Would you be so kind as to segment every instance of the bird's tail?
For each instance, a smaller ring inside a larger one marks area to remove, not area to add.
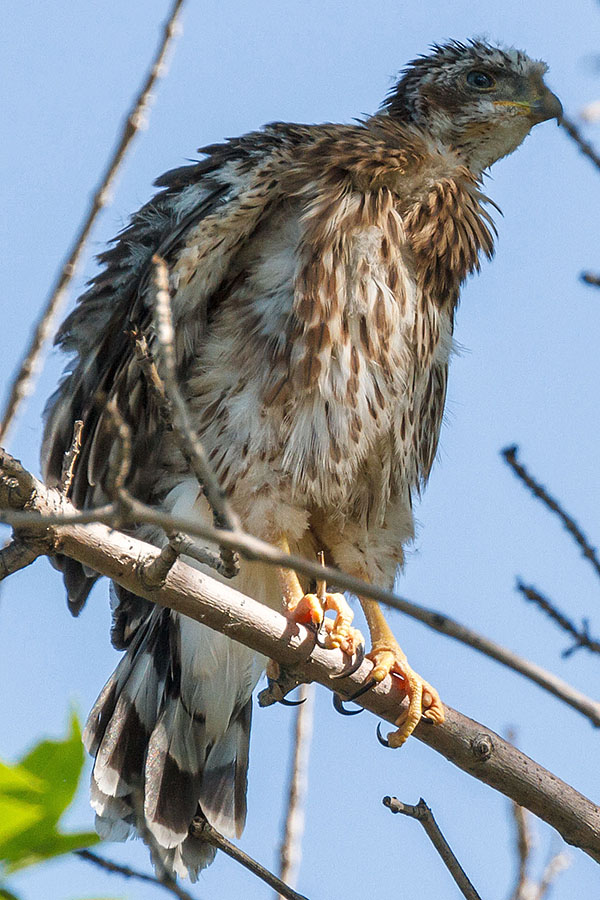
[[[84,733],[84,745],[95,758],[91,781],[91,798],[99,834],[107,840],[124,840],[133,833],[139,833],[149,844],[156,863],[158,858],[169,872],[196,880],[199,871],[212,861],[215,850],[187,834],[194,815],[201,814],[219,831],[230,837],[241,834],[245,821],[247,772],[252,690],[261,671],[261,661],[250,651],[202,625],[170,611],[155,607],[135,624],[125,654],[92,709]]]

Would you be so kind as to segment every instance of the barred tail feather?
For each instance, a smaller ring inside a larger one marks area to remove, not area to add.
[[[132,635],[125,654],[94,705],[84,731],[84,746],[95,757],[90,795],[98,832],[106,840],[124,840],[136,831],[150,843],[153,857],[172,873],[196,879],[199,870],[213,861],[214,849],[187,835],[193,817],[201,812],[212,825],[227,836],[240,835],[245,822],[247,773],[252,690],[262,667],[252,652],[195,622],[170,611],[154,608]],[[216,710],[213,703],[216,695],[220,698]]]

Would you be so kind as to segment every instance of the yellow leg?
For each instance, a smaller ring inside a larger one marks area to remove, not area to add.
[[[444,721],[443,706],[438,693],[432,686],[413,671],[387,623],[378,603],[361,597],[360,601],[370,630],[372,648],[367,658],[371,659],[374,665],[371,676],[377,682],[383,681],[388,674],[400,677],[409,700],[409,707],[396,721],[398,730],[390,734],[387,739],[390,747],[400,747],[412,733],[423,715],[437,724]]]
[[[364,640],[361,632],[351,626],[354,614],[343,595],[327,593],[325,589],[317,594],[311,593],[304,593],[296,572],[290,569],[278,568],[277,570],[282,592],[285,614],[294,622],[318,627],[324,624],[326,632],[325,644],[331,648],[339,647],[343,652],[352,655],[360,645],[364,646]],[[276,543],[285,553],[290,552],[287,538],[283,537]],[[325,611],[334,611],[337,615],[333,622],[328,620],[323,623]]]

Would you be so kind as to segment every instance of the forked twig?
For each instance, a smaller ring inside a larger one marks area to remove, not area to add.
[[[287,900],[308,900],[305,896],[298,893],[276,876],[251,857],[232,844],[203,819],[195,817],[190,827],[190,835],[202,840],[220,850],[243,866],[271,887],[275,889],[279,895]]]
[[[302,840],[304,829],[304,804],[308,781],[308,767],[313,727],[314,707],[314,685],[305,683],[300,686],[299,697],[301,704],[297,706],[294,728],[294,738],[287,797],[287,807],[283,838],[280,850],[280,876],[283,881],[292,886],[296,884],[302,853]]]
[[[590,562],[599,577],[600,575],[600,560],[597,555],[596,550],[573,518],[565,512],[560,503],[549,494],[547,490],[532,477],[527,470],[517,459],[518,447],[514,445],[501,450],[501,454],[507,463],[535,496],[544,503],[544,505],[557,515],[567,530],[581,549],[584,557]]]
[[[416,819],[421,823],[424,829],[466,900],[481,900],[480,896],[468,878],[440,830],[430,809],[422,798],[416,806],[405,804],[393,797],[385,796],[382,802],[393,813],[400,813]]]
[[[88,211],[63,264],[38,321],[29,347],[12,382],[0,424],[0,443],[4,443],[9,429],[24,398],[31,392],[40,368],[43,348],[54,332],[57,317],[66,299],[68,287],[74,276],[81,261],[86,244],[98,214],[108,203],[111,188],[133,139],[146,122],[153,89],[158,79],[165,74],[165,62],[169,48],[178,30],[178,21],[184,0],[175,0],[164,27],[162,38],[149,71],[122,127],[118,143],[101,178]]]
[[[589,621],[583,618],[581,628],[577,628],[574,623],[547,598],[534,588],[518,581],[517,588],[527,600],[534,603],[541,609],[563,630],[570,634],[574,639],[573,645],[562,652],[562,657],[568,657],[577,650],[583,648],[595,653],[600,653],[600,642],[591,636],[589,630]]]

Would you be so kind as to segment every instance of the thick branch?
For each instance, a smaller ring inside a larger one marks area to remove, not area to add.
[[[296,674],[302,681],[316,681],[346,696],[358,690],[368,676],[371,664],[367,661],[351,676],[335,681],[330,680],[346,666],[346,660],[339,650],[325,650],[315,645],[313,634],[271,609],[177,560],[169,571],[162,586],[152,589],[145,585],[139,573],[139,566],[161,554],[157,548],[101,524],[66,524],[49,526],[45,519],[41,527],[54,543],[54,551],[62,553],[111,578],[134,593],[196,619],[288,667],[295,667]],[[532,811],[559,831],[566,841],[579,847],[600,863],[600,810],[586,798],[485,727],[446,706],[446,722],[436,726],[421,723],[415,732],[417,738],[445,756],[456,765]],[[389,678],[361,697],[360,705],[393,724],[404,696],[395,680]],[[24,472],[33,488],[28,507],[55,518],[73,509],[57,491],[46,488]],[[16,461],[12,461],[12,472],[18,472]],[[325,571],[317,566],[317,577]]]
[[[107,205],[110,191],[130,145],[137,132],[145,126],[154,87],[158,79],[165,74],[165,62],[169,48],[178,30],[178,20],[184,0],[175,0],[163,29],[162,38],[145,80],[123,124],[117,145],[101,178],[83,222],[68,253],[38,322],[30,344],[12,383],[0,424],[0,442],[3,442],[22,401],[31,391],[40,367],[41,354],[45,345],[55,331],[56,319],[66,299],[68,287],[74,276],[81,261],[85,247],[95,221],[102,208]]]

